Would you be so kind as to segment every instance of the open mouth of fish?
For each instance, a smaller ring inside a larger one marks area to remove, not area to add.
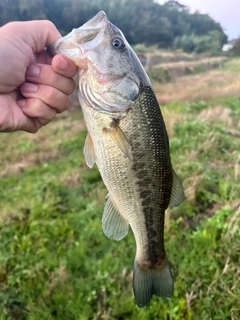
[[[133,66],[129,61],[129,55],[133,54],[122,32],[107,19],[106,13],[102,11],[82,26],[80,28],[74,29],[67,35],[58,40],[47,49],[48,53],[52,56],[59,53],[64,55],[71,59],[78,68],[79,79],[79,87],[82,94],[82,98],[87,102],[89,106],[100,112],[107,113],[125,112],[132,104],[138,96],[140,83]],[[120,66],[121,59],[123,62]]]
[[[85,54],[93,47],[95,47],[101,44],[102,46],[103,37],[101,36],[107,26],[115,27],[109,22],[105,13],[106,12],[100,11],[96,16],[91,19],[79,28],[74,29],[67,35],[59,39],[53,44],[48,47],[47,52],[52,56],[53,56],[59,53],[64,54],[74,61],[77,66],[81,68],[86,68],[87,66],[86,62],[84,58]]]

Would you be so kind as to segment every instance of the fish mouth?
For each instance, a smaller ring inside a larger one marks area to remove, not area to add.
[[[105,23],[108,22],[107,16],[105,12],[103,11],[101,11],[98,13],[91,19],[84,24],[83,24],[81,28],[86,28],[84,29],[91,28],[102,28]]]
[[[91,41],[96,39],[99,34],[109,23],[109,21],[104,11],[101,11],[91,19],[84,24],[80,28],[74,29],[70,33],[63,37],[59,39],[48,47],[47,51],[50,56],[53,56],[60,53],[65,55],[75,62],[77,65],[77,60],[83,56],[84,52],[84,44],[88,43]]]

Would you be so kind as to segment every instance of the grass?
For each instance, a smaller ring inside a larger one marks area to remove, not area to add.
[[[158,82],[165,83],[185,75],[198,74],[212,69],[216,69],[223,68],[224,64],[229,60],[225,57],[212,57],[210,58],[199,59],[194,61],[184,61],[184,60],[165,63],[161,62],[149,69],[148,73],[151,79]]]
[[[240,69],[239,58],[234,58],[230,60],[225,64],[224,70],[236,73],[240,72]]]
[[[189,54],[182,51],[183,50],[167,51],[166,49],[162,50],[157,46],[150,46],[150,47],[143,44],[138,44],[133,46],[134,51],[138,54],[144,54],[145,57],[149,60],[151,65],[155,65],[161,63],[175,62],[182,61],[191,61],[196,59],[196,56],[193,54]]]
[[[168,83],[155,83],[155,88],[160,105],[167,104],[174,102],[195,102],[204,101],[211,104],[212,102],[221,104],[222,102],[225,103],[227,99],[239,99],[240,78],[240,74],[233,71],[229,70],[229,64],[225,64],[227,65],[220,69],[189,76],[185,76],[179,77]],[[229,62],[232,69],[240,67],[240,59],[236,59]]]
[[[146,309],[137,309],[132,292],[132,270],[135,253],[135,244],[132,232],[120,242],[107,239],[102,232],[101,218],[107,193],[96,166],[91,170],[87,168],[82,151],[86,135],[86,131],[81,113],[77,111],[65,113],[35,135],[23,133],[1,133],[0,146],[1,153],[0,178],[0,320],[37,320],[41,319],[78,320],[92,319],[111,320],[135,319],[144,320],[195,320],[210,319],[219,320],[228,319],[235,320],[240,318],[239,294],[240,234],[240,138],[240,83],[239,75],[233,71],[240,64],[239,60],[233,60],[225,69],[182,78],[171,83],[154,86],[159,99],[166,103],[162,108],[170,138],[171,154],[174,167],[183,183],[187,199],[181,206],[167,211],[166,218],[166,249],[173,266],[175,282],[175,291],[173,299],[167,300],[155,297]],[[184,92],[177,91],[181,87]]]

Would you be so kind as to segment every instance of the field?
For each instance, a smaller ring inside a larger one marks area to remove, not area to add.
[[[153,82],[168,130],[173,165],[183,183],[187,200],[177,208],[169,209],[166,215],[165,239],[168,256],[172,264],[175,281],[175,291],[173,299],[167,300],[155,297],[146,309],[138,309],[135,304],[132,291],[132,271],[136,245],[131,231],[120,243],[106,238],[102,231],[101,218],[107,193],[96,166],[91,170],[86,166],[83,151],[86,131],[81,112],[75,109],[58,117],[35,135],[24,133],[1,133],[0,146],[1,155],[0,176],[0,320],[88,320],[199,320],[240,320],[240,283],[240,116],[240,59],[227,61],[222,68],[179,77],[165,83]]]

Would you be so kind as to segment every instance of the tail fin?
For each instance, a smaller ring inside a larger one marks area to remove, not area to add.
[[[136,302],[139,308],[146,307],[149,303],[151,299],[154,294],[166,298],[172,298],[174,289],[174,284],[168,259],[166,259],[161,269],[150,269],[144,270],[138,263],[136,259],[134,263],[133,286],[134,294]]]

